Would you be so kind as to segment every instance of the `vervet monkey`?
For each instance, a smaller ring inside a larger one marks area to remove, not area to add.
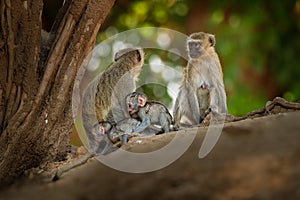
[[[147,98],[144,94],[136,92],[134,92],[126,96],[126,98],[127,110],[131,117],[141,120],[141,124],[133,131],[136,132],[141,132],[152,125],[160,125],[164,132],[166,133],[170,131],[170,127],[172,123],[172,117],[169,112],[167,108],[162,104],[158,102],[152,101],[147,102]]]
[[[135,129],[142,123],[136,119],[132,118],[127,118],[122,120],[115,124],[112,123],[108,121],[103,121],[98,123],[93,126],[92,132],[93,138],[94,140],[93,145],[98,144],[99,145],[103,140],[106,144],[106,145],[101,154],[105,154],[111,148],[113,144],[118,146],[120,145],[116,145],[120,141],[122,146],[123,145],[127,143],[128,139],[135,136],[142,136],[153,135],[158,132],[158,129],[160,132],[160,129],[152,127],[150,127],[146,129],[141,133],[135,132]],[[99,147],[98,145],[98,150],[97,150],[99,153]]]
[[[217,114],[227,113],[226,95],[223,80],[223,74],[220,62],[217,54],[214,49],[215,41],[214,35],[202,32],[198,32],[190,35],[187,40],[188,63],[184,70],[184,75],[175,104],[174,113],[175,127],[179,127],[183,115],[188,121],[188,125],[195,125],[202,122],[202,121],[208,113]]]
[[[131,118],[127,118],[125,119],[120,121],[116,124],[112,124],[111,122],[107,121],[103,121],[98,123],[93,126],[92,133],[94,141],[91,144],[95,146],[92,149],[96,150],[96,154],[105,154],[109,151],[112,146],[117,144],[120,140],[122,146],[123,145],[126,144],[129,138],[135,136],[139,136],[142,134],[136,133],[135,134],[134,129],[142,122],[140,122],[135,119]],[[98,146],[103,142],[105,142],[105,146]]]
[[[108,137],[112,143],[115,143],[120,140],[122,145],[126,144],[128,139],[128,136],[138,136],[141,134],[135,133],[134,132],[135,128],[142,123],[137,120],[132,118],[127,118],[125,119],[120,121],[116,124],[112,124],[111,122],[105,121],[97,123],[94,127],[95,129],[94,134],[95,132],[96,139],[97,141],[97,136],[100,135],[107,134]]]
[[[113,63],[97,78],[89,85],[84,94],[83,101],[82,112],[83,124],[88,134],[89,139],[93,139],[90,135],[94,124],[100,121],[118,122],[119,121],[130,117],[127,111],[125,102],[124,100],[127,94],[133,92],[136,88],[135,82],[140,74],[144,61],[144,53],[142,49],[127,48],[119,51],[115,54]]]
[[[89,150],[93,153],[91,154],[97,155],[102,154],[100,155],[107,154],[109,150],[113,147],[113,144],[110,139],[108,134],[109,132],[112,128],[112,124],[109,122],[98,122],[100,123],[96,123],[93,127],[88,133],[89,139]]]

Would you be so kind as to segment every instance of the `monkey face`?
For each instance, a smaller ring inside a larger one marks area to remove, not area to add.
[[[127,102],[127,109],[129,114],[132,115],[138,112],[138,104],[133,102]]]
[[[200,56],[204,54],[204,50],[202,42],[199,40],[192,40],[188,42],[188,54],[191,59],[196,59],[200,57]]]
[[[189,58],[193,59],[197,59],[198,58],[202,55],[205,54],[206,50],[211,47],[214,47],[215,43],[215,39],[214,35],[206,33],[200,32],[199,33],[195,33],[191,34],[187,41],[187,47]]]
[[[101,121],[103,122],[100,122],[94,125],[93,128],[92,132],[95,137],[103,136],[104,135],[108,133],[112,127],[111,123],[106,121]]]
[[[104,139],[106,132],[105,127],[103,125],[97,124],[95,125],[93,126],[95,127],[93,127],[91,132],[94,140],[98,142],[100,142]]]
[[[132,94],[127,95],[126,100],[127,110],[130,115],[132,115],[138,112],[140,107],[144,107],[146,103],[146,96],[142,94],[137,92],[130,93]]]

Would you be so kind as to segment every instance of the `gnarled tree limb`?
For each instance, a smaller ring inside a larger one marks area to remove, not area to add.
[[[114,3],[114,0],[68,0],[60,12],[50,34],[49,51],[40,52],[41,40],[41,24],[42,0],[25,1],[17,0],[12,4],[10,0],[1,0],[1,23],[0,38],[3,39],[3,45],[0,41],[0,70],[5,70],[5,73],[0,75],[0,124],[1,128],[0,143],[0,185],[10,182],[13,178],[21,174],[28,168],[35,167],[42,163],[64,158],[69,148],[69,137],[73,123],[71,112],[71,97],[75,76],[83,61],[93,47],[97,32]],[[9,73],[9,79],[5,79]]]

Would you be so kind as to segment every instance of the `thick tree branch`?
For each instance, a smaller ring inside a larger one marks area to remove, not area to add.
[[[6,81],[0,80],[0,96],[2,92],[2,96],[0,106],[4,102],[4,106],[9,106],[7,114],[0,112],[0,116],[7,122],[0,137],[0,185],[19,175],[26,169],[40,165],[41,163],[63,158],[65,156],[68,149],[69,136],[73,121],[71,117],[71,96],[75,77],[83,61],[93,47],[97,33],[106,16],[114,4],[114,0],[76,0],[70,1],[69,8],[64,7],[64,17],[59,19],[58,27],[56,28],[55,35],[50,36],[54,40],[44,67],[40,75],[39,59],[40,53],[41,25],[40,16],[42,9],[42,0],[24,1],[16,0],[10,9],[6,5],[1,4],[1,10],[5,11],[1,14],[1,28],[7,28],[8,18],[3,13],[7,13],[7,10],[11,9],[11,28],[16,34],[13,42],[16,46],[10,46],[13,51],[13,74],[11,86]],[[5,69],[5,74],[11,65],[8,58],[10,54],[8,51],[0,49],[0,51],[7,55],[4,61],[0,60],[1,69]],[[0,36],[4,38],[5,48],[12,41],[8,37],[9,32],[8,29],[2,31]],[[8,101],[3,101],[3,95],[6,100],[9,97]],[[12,0],[5,0],[10,3]],[[1,67],[4,62],[5,67]],[[40,79],[39,75],[44,76]]]
[[[1,60],[8,60],[5,62],[1,62],[1,70],[3,69],[4,78],[1,75],[1,83],[3,90],[2,92],[4,96],[1,103],[6,106],[1,111],[1,116],[3,116],[1,123],[2,130],[6,128],[18,110],[22,102],[20,101],[27,101],[26,99],[22,99],[21,96],[26,96],[33,100],[37,86],[37,77],[36,73],[38,58],[38,54],[40,43],[40,32],[41,24],[40,17],[42,5],[42,0],[37,0],[29,6],[29,2],[25,1],[14,1],[12,4],[11,0],[4,0],[1,5],[1,10],[3,13],[1,16],[2,37],[4,42],[4,47],[2,48],[2,56]],[[28,95],[21,95],[25,92]],[[7,54],[6,59],[3,55]]]
[[[11,6],[11,4],[10,0],[5,0],[6,7],[7,7],[6,11],[7,27],[8,32],[7,34],[8,40],[7,38],[8,54],[8,62],[7,75],[6,94],[5,93],[6,99],[5,97],[6,101],[9,97],[9,94],[11,90],[12,84],[13,75],[14,63],[14,50],[15,46],[14,41],[14,32],[12,26]]]
[[[94,44],[98,30],[108,12],[111,8],[113,4],[112,0],[108,2],[97,0],[99,1],[89,1],[82,12],[82,16],[77,15],[77,18],[79,18],[79,23],[77,23],[73,30],[69,30],[73,32],[73,34],[68,43],[68,47],[64,53],[63,57],[59,65],[61,66],[59,70],[56,75],[55,81],[51,91],[51,100],[47,106],[46,110],[53,110],[49,114],[49,121],[55,124],[60,117],[61,116],[61,112],[67,105],[71,103],[71,96],[75,78],[78,71],[87,55],[89,54],[94,46]],[[77,5],[74,9],[69,9],[68,13],[74,13],[74,10],[78,10],[79,8],[78,4],[74,4]],[[70,113],[68,113],[69,118],[63,119],[71,124],[72,119]],[[45,132],[53,132],[52,126],[48,126]],[[56,148],[56,144],[50,147],[52,148]],[[65,112],[71,112],[70,108]],[[46,138],[47,136],[45,133],[44,135]],[[70,130],[71,132],[71,125]]]

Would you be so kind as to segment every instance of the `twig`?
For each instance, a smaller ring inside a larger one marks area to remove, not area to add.
[[[292,109],[299,110],[300,108],[300,103],[294,102],[290,102],[286,100],[283,98],[279,97],[275,97],[272,101],[267,102],[265,109],[268,112],[274,108],[276,104],[278,104],[282,107],[284,107],[288,109]]]

